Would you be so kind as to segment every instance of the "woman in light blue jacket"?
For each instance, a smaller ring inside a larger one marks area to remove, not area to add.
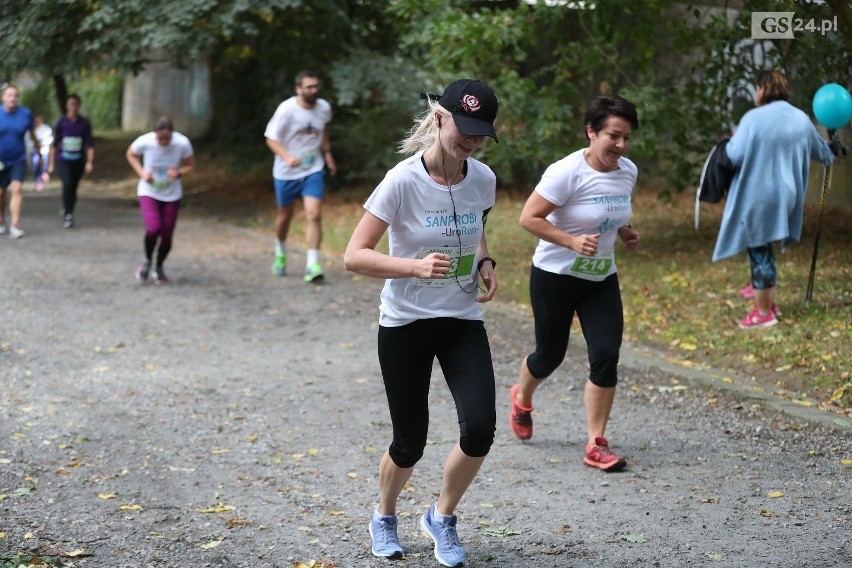
[[[774,241],[781,241],[782,248],[801,237],[804,204],[810,161],[815,160],[829,165],[834,156],[807,115],[787,102],[790,95],[789,83],[783,73],[777,70],[765,70],[757,76],[755,100],[758,106],[745,114],[726,149],[731,162],[737,169],[731,185],[712,261],[724,259],[746,250],[751,268],[751,284],[754,289],[754,309],[738,324],[742,329],[767,327],[777,324],[780,310],[775,303],[776,269],[773,248]]]

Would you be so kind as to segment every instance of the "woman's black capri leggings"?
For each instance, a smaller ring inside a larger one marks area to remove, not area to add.
[[[530,277],[530,295],[535,321],[536,351],[527,357],[527,367],[533,376],[540,379],[548,377],[565,359],[572,322],[575,312],[579,318],[583,334],[587,344],[590,369],[589,380],[597,386],[607,388],[617,386],[617,367],[623,332],[623,309],[617,274],[612,274],[602,281],[590,281],[572,276],[552,273],[538,268],[532,265]]]
[[[495,381],[490,349],[483,321],[452,318],[421,319],[399,327],[380,327],[378,334],[378,352],[393,428],[393,440],[389,448],[389,456],[399,468],[413,467],[422,456],[426,445],[429,421],[428,399],[433,360],[437,358],[455,402],[460,430],[460,447],[465,454],[472,457],[486,456],[493,442],[496,428],[495,393]]]
[[[85,163],[85,159],[72,160],[68,160],[58,157],[56,162],[56,167],[62,182],[62,198],[64,214],[73,214],[77,200],[78,186],[84,172]]]

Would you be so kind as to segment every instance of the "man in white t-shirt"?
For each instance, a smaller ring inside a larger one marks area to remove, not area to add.
[[[296,76],[295,83],[296,95],[281,103],[268,123],[264,134],[267,145],[274,153],[273,178],[277,204],[275,258],[271,268],[274,275],[283,276],[286,271],[286,240],[297,197],[302,198],[306,219],[307,262],[304,277],[305,282],[317,282],[323,278],[323,271],[319,259],[319,249],[322,235],[321,226],[321,205],[324,194],[324,165],[332,175],[336,175],[336,165],[331,153],[329,134],[326,127],[332,116],[331,106],[326,100],[319,98],[319,81],[315,72],[303,71]]]

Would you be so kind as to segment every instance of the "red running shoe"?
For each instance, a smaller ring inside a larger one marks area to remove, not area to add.
[[[514,384],[510,390],[510,401],[511,405],[510,420],[510,425],[512,430],[517,437],[522,440],[527,440],[532,437],[533,429],[533,423],[531,415],[534,407],[523,407],[517,401],[517,395],[520,388],[520,384]]]
[[[609,448],[607,440],[602,435],[595,438],[595,444],[587,444],[585,448],[586,454],[583,462],[590,466],[595,467],[607,472],[618,471],[622,469],[626,466],[626,460],[622,457],[612,452]]]

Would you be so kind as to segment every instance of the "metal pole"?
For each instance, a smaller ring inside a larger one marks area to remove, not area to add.
[[[805,302],[809,304],[812,299],[818,251],[821,232],[821,228],[823,213],[826,195],[830,186],[831,180],[831,165],[825,166],[821,195],[819,205],[819,212],[817,230],[807,286],[805,298]]]

